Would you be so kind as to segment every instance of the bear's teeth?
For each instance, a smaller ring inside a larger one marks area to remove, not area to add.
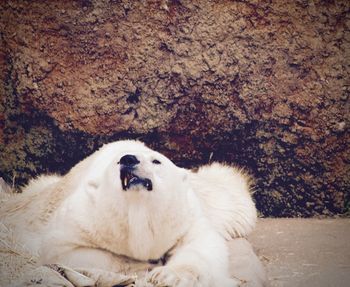
[[[126,176],[124,179],[124,186],[126,187],[128,184],[128,180]]]

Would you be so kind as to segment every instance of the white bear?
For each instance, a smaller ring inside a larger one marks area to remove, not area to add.
[[[237,286],[236,281],[230,278],[229,271],[227,239],[237,236],[245,236],[253,229],[256,219],[256,209],[249,193],[248,177],[237,169],[216,163],[202,168],[195,172],[177,167],[168,158],[137,141],[128,140],[106,144],[99,150],[73,167],[65,176],[43,176],[31,181],[21,194],[10,197],[3,197],[0,209],[0,218],[5,230],[10,230],[12,239],[36,259],[35,266],[50,264],[60,264],[78,270],[101,270],[127,274],[143,274],[148,271],[140,284],[150,284],[154,286]],[[6,272],[3,266],[2,276]],[[9,240],[7,235],[3,241]]]

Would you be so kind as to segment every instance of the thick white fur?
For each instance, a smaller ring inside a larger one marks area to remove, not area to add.
[[[46,190],[52,186],[60,181],[62,177],[58,175],[52,174],[54,175],[41,175],[34,179],[30,180],[29,184],[22,189],[22,192],[26,192],[28,191],[33,193],[42,192]]]
[[[136,141],[121,141],[108,144],[78,164],[66,175],[62,177],[54,175],[39,178],[30,182],[23,193],[5,201],[0,208],[1,222],[10,228],[18,244],[22,245],[37,258],[38,264],[59,263],[75,268],[97,268],[118,272],[133,272],[144,271],[153,267],[146,261],[160,258],[166,253],[171,256],[164,266],[155,267],[147,276],[145,280],[159,286],[235,286],[235,282],[229,278],[228,261],[228,250],[224,238],[246,235],[253,228],[256,218],[256,211],[250,195],[246,176],[236,169],[216,163],[202,168],[196,173],[177,167],[167,158]],[[126,154],[134,154],[140,161],[136,173],[140,176],[150,178],[153,183],[153,191],[146,191],[142,186],[134,186],[131,190],[123,191],[121,185],[119,159]],[[158,166],[151,162],[156,159],[162,163]]]
[[[257,217],[256,209],[250,194],[250,179],[243,171],[234,167],[217,163],[201,167],[198,172],[191,174],[191,186],[198,196],[205,214],[219,233],[227,239],[238,237],[244,237],[252,231],[255,225]]]

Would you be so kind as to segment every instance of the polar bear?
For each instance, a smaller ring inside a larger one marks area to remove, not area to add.
[[[147,147],[140,141],[126,140],[107,144],[72,168],[65,176],[42,176],[29,182],[21,194],[10,196],[3,196],[0,211],[0,218],[7,237],[2,236],[2,242],[12,240],[35,259],[35,266],[49,266],[56,263],[70,268],[62,270],[97,270],[126,274],[143,274],[142,282],[139,286],[173,286],[237,286],[237,281],[231,278],[229,272],[227,239],[238,236],[245,236],[252,230],[256,221],[256,210],[249,192],[248,177],[241,171],[232,167],[216,163],[202,167],[195,172],[178,167],[163,155]],[[3,264],[2,276],[7,272]],[[93,273],[80,271],[93,277]]]

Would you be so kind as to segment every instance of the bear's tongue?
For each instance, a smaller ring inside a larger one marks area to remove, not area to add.
[[[153,188],[151,179],[146,178],[142,178],[134,174],[130,169],[126,168],[121,168],[120,172],[120,176],[122,187],[124,191],[128,190],[131,186],[136,185],[141,185],[145,187],[148,191],[152,191]]]

